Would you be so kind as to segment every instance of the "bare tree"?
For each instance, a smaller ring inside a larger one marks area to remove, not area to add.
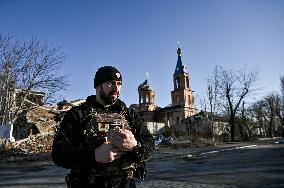
[[[280,122],[281,136],[284,137],[284,76],[281,76],[280,79],[280,87],[281,95],[277,95],[276,102],[275,100],[276,104],[276,112],[275,112],[277,116],[278,117]]]
[[[217,78],[217,74],[218,70],[216,66],[214,70],[214,75],[213,79],[209,79],[207,85],[207,93],[209,104],[209,108],[208,123],[207,121],[209,132],[210,132],[210,136],[213,137],[214,133],[214,118],[217,114],[218,106],[219,106],[218,93],[219,85],[219,81]]]
[[[283,105],[280,96],[277,94],[269,94],[261,100],[258,101],[253,104],[251,108],[254,115],[260,127],[263,132],[262,136],[269,137],[278,136],[284,133],[282,131],[283,117]]]
[[[276,109],[276,102],[277,98],[276,95],[272,94],[264,98],[264,99],[266,103],[265,108],[266,106],[266,115],[268,124],[267,125],[268,135],[271,139],[274,136],[276,131],[275,130],[276,126],[275,128]]]
[[[280,76],[280,88],[283,99],[284,97],[284,76]]]
[[[216,66],[214,76],[216,78],[216,82],[218,82],[217,87],[219,100],[222,105],[222,109],[226,111],[229,116],[229,120],[231,136],[231,140],[234,141],[235,139],[235,128],[237,111],[239,110],[241,102],[251,93],[255,90],[255,85],[258,78],[258,72],[253,70],[240,69],[236,71],[230,70],[226,70],[220,66]]]
[[[45,102],[52,102],[57,98],[57,94],[68,87],[67,79],[67,75],[60,75],[59,70],[60,72],[61,67],[65,60],[65,56],[59,53],[59,48],[50,48],[46,45],[35,39],[28,42],[21,42],[11,37],[5,37],[0,34],[0,113],[1,123],[13,123],[19,114],[24,111],[28,110],[30,106],[27,102],[29,98],[34,91],[45,92]]]
[[[275,114],[277,117],[279,121],[279,135],[283,137],[284,137],[284,102],[283,97],[282,97],[279,95],[275,95]]]
[[[263,132],[262,129],[263,129],[260,122],[264,122],[262,120],[263,118],[261,108],[262,110],[262,106],[260,107],[260,111],[258,111],[259,113],[257,114],[254,108],[259,108],[258,105],[251,105],[246,108],[245,109],[245,105],[243,103],[242,107],[240,119],[241,126],[244,126],[245,130],[244,133],[245,135],[244,139],[250,140],[254,139],[258,137],[262,137]],[[259,121],[257,120],[260,119]],[[263,126],[263,123],[262,124]]]
[[[243,140],[247,140],[251,139],[252,131],[249,125],[250,123],[248,116],[248,111],[245,107],[245,102],[243,99],[242,104],[240,108],[240,114],[237,120],[237,123],[238,129],[240,133],[241,137]]]
[[[259,130],[260,136],[266,136],[266,130],[264,133],[263,130],[265,130],[265,125],[267,120],[265,114],[266,114],[265,109],[265,101],[263,100],[259,100],[251,105],[250,109],[252,117],[252,119],[255,119],[259,126]]]

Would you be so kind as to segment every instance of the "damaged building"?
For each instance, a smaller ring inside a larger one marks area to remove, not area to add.
[[[73,107],[78,105],[84,102],[86,100],[79,99],[78,100],[72,101],[67,101],[65,100],[58,103],[57,102],[57,107],[50,107],[38,104],[33,106],[27,111],[22,113],[17,119],[14,124],[14,128],[13,135],[16,139],[22,139],[27,137],[31,135],[42,134],[53,134],[55,130],[57,124],[61,121],[63,117],[66,112],[67,111]]]
[[[29,137],[29,136],[38,134],[47,133],[53,133],[54,131],[54,127],[56,124],[56,117],[59,116],[60,112],[52,108],[47,107],[43,106],[33,106],[29,111],[25,112],[22,113],[16,120],[14,124],[13,137],[17,140]]]
[[[14,124],[4,125],[0,126],[0,153],[1,151],[1,147],[3,147],[3,142],[7,149],[13,149],[15,153],[19,152],[30,153],[41,153],[50,152],[52,145],[53,137],[57,126],[62,119],[65,113],[71,108],[80,104],[85,101],[80,99],[73,101],[63,101],[58,103],[56,107],[40,105],[41,104],[29,103],[31,105],[29,109],[19,115]]]
[[[14,140],[15,137],[20,139],[24,137],[28,137],[26,136],[31,134],[26,132],[28,132],[28,131],[21,129],[19,125],[24,124],[25,124],[25,129],[29,129],[30,131],[31,132],[38,133],[38,131],[36,127],[29,127],[28,124],[28,120],[22,118],[24,115],[25,117],[27,113],[30,113],[30,108],[32,112],[36,106],[42,108],[44,104],[44,102],[45,92],[29,91],[21,89],[15,89],[11,91],[10,90],[8,97],[7,96],[1,97],[1,104],[4,104],[1,109],[2,110],[5,110],[5,107],[9,109],[13,109],[13,110],[8,110],[6,114],[5,111],[1,111],[1,120],[2,124],[1,127],[1,131],[2,133],[6,132],[5,134],[1,135],[0,134],[0,138],[8,138]],[[13,111],[14,110],[17,111],[18,108],[20,111],[24,111],[18,116],[18,114],[15,121],[14,120],[15,116]],[[7,135],[7,132],[9,132],[9,135]]]

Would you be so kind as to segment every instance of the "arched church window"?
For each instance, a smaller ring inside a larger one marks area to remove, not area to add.
[[[187,75],[186,80],[186,87],[189,88],[189,77]]]
[[[145,94],[147,95],[144,97],[146,97],[146,101],[144,102],[149,103],[149,95]]]
[[[154,103],[154,96],[152,96],[154,95],[150,96],[150,103]]]
[[[179,89],[181,87],[180,80],[179,76],[178,78],[177,76],[175,80],[176,88]]]

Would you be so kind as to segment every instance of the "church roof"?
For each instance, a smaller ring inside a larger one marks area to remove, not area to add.
[[[179,46],[177,50],[178,58],[176,66],[174,75],[184,73],[188,73],[187,70],[187,68],[185,64],[184,66],[181,58],[182,54],[182,51],[180,47]]]
[[[138,86],[138,91],[143,90],[145,90],[152,91],[152,90],[149,85],[148,83],[148,79],[146,79],[143,83]]]

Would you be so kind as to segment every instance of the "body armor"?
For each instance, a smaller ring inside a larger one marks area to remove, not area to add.
[[[94,111],[90,113],[90,119],[86,125],[86,129],[84,131],[86,141],[86,145],[98,147],[100,145],[105,142],[111,144],[107,139],[106,134],[109,130],[116,128],[129,129],[129,123],[125,117],[124,113],[100,113]],[[95,176],[106,176],[123,175],[128,174],[131,176],[132,171],[132,177],[135,169],[135,164],[132,160],[127,157],[122,157],[110,163],[104,164],[95,169],[91,169],[91,173],[92,171]],[[127,155],[129,154],[124,154]]]

